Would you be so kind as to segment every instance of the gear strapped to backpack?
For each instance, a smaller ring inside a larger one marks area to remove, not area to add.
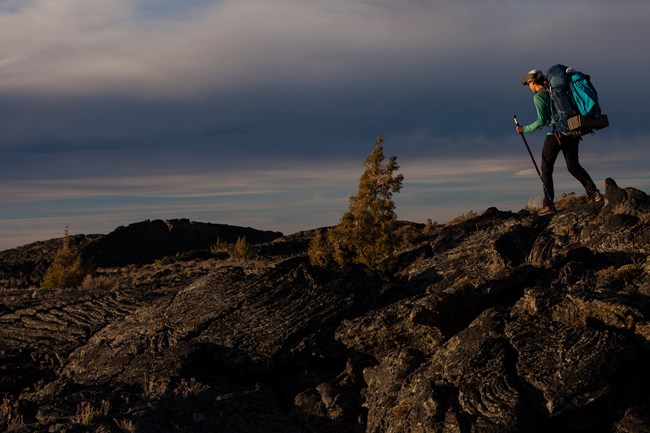
[[[547,70],[546,77],[550,86],[550,95],[558,117],[554,122],[555,132],[563,135],[574,136],[581,136],[609,126],[608,116],[602,113],[598,101],[598,95],[590,80],[590,76],[558,63]]]

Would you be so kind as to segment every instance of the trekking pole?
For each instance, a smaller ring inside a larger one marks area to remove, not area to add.
[[[528,144],[523,132],[521,132],[520,135],[522,138],[528,152],[532,161],[536,171],[542,183],[543,188],[547,199],[550,200],[551,197],[545,185],[540,171]],[[520,126],[517,120],[517,119],[516,115],[513,115],[513,119],[516,126]]]

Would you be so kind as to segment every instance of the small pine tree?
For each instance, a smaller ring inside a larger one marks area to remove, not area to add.
[[[309,245],[308,253],[311,265],[324,266],[330,262],[332,254],[327,238],[326,231],[317,230]]]
[[[425,227],[423,229],[423,233],[426,235],[433,233],[437,224],[438,223],[434,222],[430,217],[429,219],[427,219]]]
[[[379,134],[374,149],[365,160],[365,169],[359,180],[359,187],[357,195],[350,197],[350,204],[349,209],[343,216],[338,225],[328,232],[328,242],[331,248],[334,260],[339,264],[360,263],[376,270],[382,270],[382,262],[391,255],[395,247],[396,241],[395,231],[397,220],[393,195],[401,190],[404,177],[400,174],[394,174],[399,168],[396,157],[392,155],[387,164],[384,164],[383,141],[383,135]]]
[[[52,262],[45,274],[41,283],[41,287],[46,288],[69,288],[78,287],[82,282],[87,273],[87,269],[82,260],[78,252],[71,247],[68,226],[65,226],[63,244],[56,252]]]

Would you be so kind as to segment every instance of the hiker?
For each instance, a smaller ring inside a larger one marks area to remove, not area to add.
[[[527,134],[545,128],[547,132],[542,151],[541,176],[544,185],[545,195],[540,216],[556,212],[554,201],[554,189],[552,176],[556,159],[561,150],[563,154],[569,173],[583,185],[589,198],[596,203],[601,202],[603,198],[590,176],[580,164],[578,153],[580,136],[566,136],[556,132],[553,123],[555,112],[548,88],[548,82],[540,70],[530,70],[522,79],[522,84],[528,87],[534,94],[533,101],[535,106],[537,117],[535,121],[525,126],[516,125],[516,132],[520,134]]]

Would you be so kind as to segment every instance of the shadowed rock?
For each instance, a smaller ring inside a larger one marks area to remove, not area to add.
[[[605,181],[605,205],[611,207],[626,207],[632,210],[643,210],[647,211],[648,206],[650,206],[650,198],[646,193],[635,188],[630,187],[623,189],[619,187],[613,179],[607,178]]]
[[[83,249],[82,257],[100,267],[123,266],[129,264],[138,264],[151,263],[155,260],[181,253],[190,251],[207,250],[218,241],[233,243],[239,238],[245,238],[249,244],[259,244],[269,242],[282,236],[280,233],[226,225],[194,222],[186,219],[178,220],[162,220],[146,221],[119,228],[91,243]]]

